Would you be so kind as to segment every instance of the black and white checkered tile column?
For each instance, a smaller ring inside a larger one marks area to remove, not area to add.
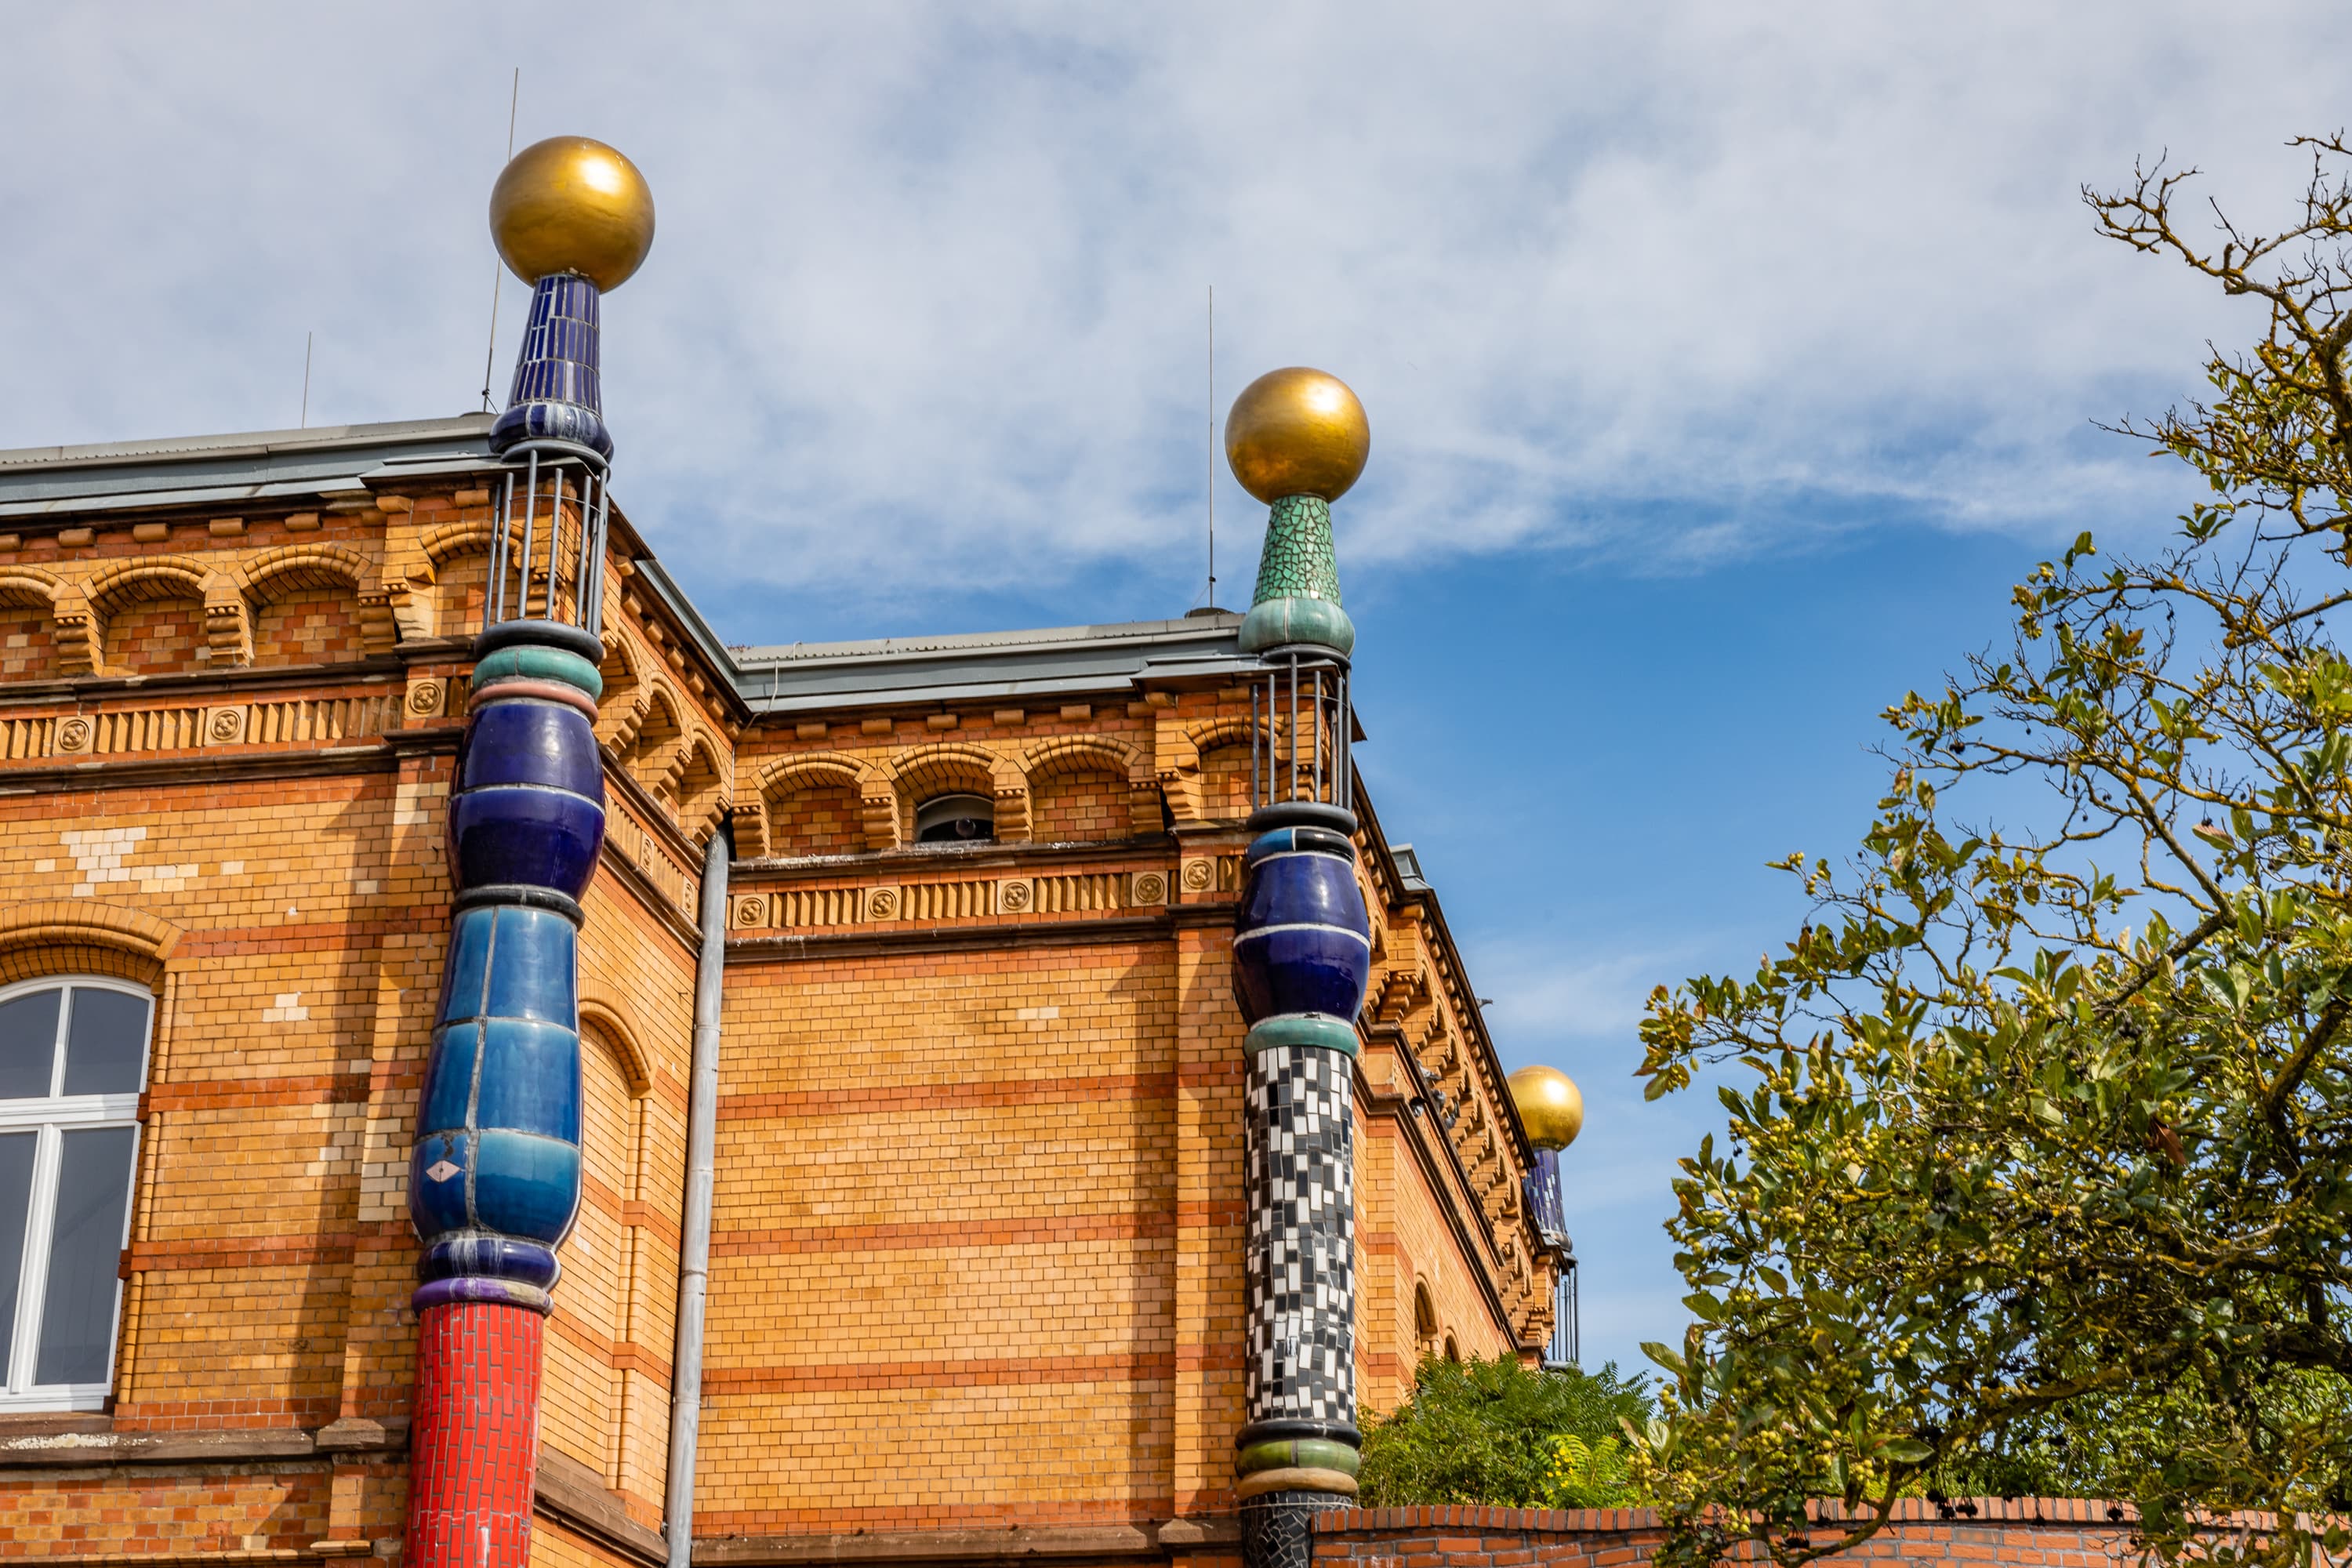
[[[1272,1047],[1250,1052],[1245,1080],[1245,1189],[1249,1195],[1244,1401],[1251,1431],[1353,1436],[1355,1415],[1351,1058],[1342,1052],[1314,1047]],[[1244,1559],[1251,1568],[1308,1568],[1307,1519],[1315,1511],[1348,1504],[1349,1498],[1327,1491],[1283,1490],[1249,1497],[1243,1503]]]
[[[1250,1195],[1247,1261],[1248,1352],[1244,1389],[1249,1421],[1354,1422],[1351,1059],[1336,1050],[1277,1046],[1251,1053],[1246,1080],[1245,1189]]]

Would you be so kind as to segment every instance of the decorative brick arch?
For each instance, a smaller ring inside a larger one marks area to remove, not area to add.
[[[1265,722],[1243,716],[1227,715],[1194,721],[1166,736],[1165,754],[1160,770],[1160,785],[1171,813],[1179,822],[1196,823],[1210,819],[1207,783],[1211,756],[1217,752],[1247,747],[1266,733]]]
[[[1264,721],[1238,716],[1228,715],[1204,720],[1183,727],[1183,740],[1191,748],[1195,761],[1213,751],[1225,747],[1248,745],[1254,735],[1262,739],[1266,732]]]
[[[773,853],[776,805],[788,795],[813,785],[825,784],[848,787],[858,799],[860,822],[866,848],[879,850],[895,847],[898,841],[897,796],[890,778],[871,762],[847,753],[828,752],[793,754],[768,762],[754,776],[752,816],[760,840],[758,853]]]
[[[626,743],[643,722],[651,701],[641,673],[643,667],[638,651],[616,624],[604,633],[604,654],[598,667],[604,685],[596,727],[600,740],[617,748]]]
[[[686,737],[681,747],[675,787],[678,826],[696,843],[703,843],[727,815],[730,807],[731,781],[721,762],[721,751],[708,730],[698,724]]]
[[[55,609],[64,665],[68,673],[94,673],[102,658],[108,619],[124,605],[177,598],[193,598],[202,602],[205,638],[215,665],[241,665],[250,661],[250,613],[245,595],[234,577],[184,556],[138,557],[114,563],[93,574],[72,604],[60,595]]]
[[[686,704],[668,681],[659,677],[643,683],[646,694],[643,710],[628,727],[619,744],[623,763],[634,778],[650,792],[660,793],[675,786],[677,775],[684,767],[690,731]]]
[[[1025,772],[1014,757],[966,742],[940,742],[909,748],[893,757],[888,774],[896,795],[893,811],[897,841],[911,841],[914,808],[924,799],[950,790],[962,789],[989,795],[994,803],[994,837],[1003,842],[1026,842],[1031,837],[1028,785]]]
[[[407,612],[412,621],[430,621],[431,635],[446,637],[461,635],[469,628],[460,625],[444,625],[451,606],[444,602],[443,571],[458,557],[483,555],[487,593],[488,560],[491,551],[494,530],[489,522],[479,518],[463,518],[439,522],[422,531],[415,539],[417,554],[406,575],[411,583],[422,583],[428,591],[422,595],[422,607],[412,600]]]
[[[418,544],[431,571],[436,572],[451,558],[468,553],[488,553],[494,531],[488,521],[477,519],[461,519],[443,522],[426,529],[419,536]]]
[[[1124,780],[1128,788],[1128,830],[1134,835],[1157,834],[1164,828],[1160,781],[1150,760],[1138,748],[1114,737],[1100,735],[1072,735],[1050,738],[1033,744],[1025,753],[1022,771],[1029,781],[1085,773],[1108,773]]]
[[[289,544],[264,552],[245,563],[235,577],[247,604],[255,609],[265,607],[288,595],[309,589],[349,589],[356,605],[355,617],[365,653],[389,653],[399,639],[389,591],[379,580],[373,562],[346,546],[324,542]]]
[[[35,900],[0,907],[0,984],[65,973],[108,973],[151,985],[160,984],[167,963],[184,932],[180,926],[138,909],[88,899]]]
[[[16,566],[0,570],[0,604],[46,609],[52,607],[64,585],[54,574],[35,567]]]
[[[585,988],[579,1001],[580,1024],[583,1032],[593,1028],[611,1045],[634,1097],[643,1098],[652,1088],[652,1063],[622,1005],[599,989]]]
[[[306,588],[347,586],[356,593],[365,590],[373,574],[373,563],[347,546],[331,542],[289,543],[263,552],[244,563],[236,576],[253,604],[268,604],[282,594]]]
[[[0,570],[0,609],[16,608],[37,611],[47,623],[47,660],[61,658],[63,642],[56,616],[60,595],[68,591],[58,578],[37,568],[16,567]],[[28,675],[50,672],[41,670],[39,663],[45,657],[39,649],[28,647],[19,653],[19,673]]]

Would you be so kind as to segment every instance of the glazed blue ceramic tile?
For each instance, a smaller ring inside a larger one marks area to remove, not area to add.
[[[465,1134],[442,1134],[428,1135],[418,1142],[413,1153],[409,1187],[409,1205],[412,1222],[420,1236],[428,1237],[467,1227],[470,1223],[467,1202],[468,1142]]]
[[[486,907],[459,911],[453,920],[451,942],[445,965],[443,987],[436,1016],[444,1022],[478,1016],[485,997],[491,939],[497,910]]]
[[[488,785],[532,784],[564,790],[595,802],[604,798],[601,763],[592,726],[583,712],[566,704],[532,699],[490,700],[475,710],[457,788],[463,792]]]
[[[537,1132],[578,1142],[581,1136],[581,1068],[578,1036],[561,1025],[498,1017],[482,1023],[484,1043],[479,1089],[476,1102],[475,1125],[484,1128],[504,1128]]]
[[[605,822],[601,804],[569,793],[521,785],[502,785],[467,791],[452,798],[450,809],[451,834],[459,885],[467,888],[519,883],[548,888],[577,899],[593,878]]]
[[[1233,966],[1235,998],[1246,1021],[1281,1015],[1316,1012],[1351,1020],[1361,1003],[1370,971],[1370,952],[1365,943],[1349,932],[1328,929],[1289,927],[1235,936]]]
[[[562,1273],[553,1252],[538,1243],[489,1235],[462,1234],[446,1237],[426,1248],[419,1267],[419,1275],[427,1280],[460,1276],[488,1277],[520,1280],[544,1289],[551,1287]]]
[[[531,1018],[573,1029],[577,1026],[576,969],[576,932],[568,920],[551,910],[509,905],[499,909],[498,954],[489,980],[487,1015],[501,1018]]]
[[[1352,842],[1344,835],[1329,829],[1311,826],[1276,828],[1258,837],[1244,853],[1244,863],[1245,870],[1269,856],[1298,850],[1317,850],[1341,858],[1352,864],[1355,855]]]
[[[485,1130],[477,1135],[478,1142],[474,1184],[474,1215],[480,1227],[555,1247],[569,1232],[576,1211],[580,1184],[581,1155],[577,1146],[551,1138],[505,1130]]]
[[[1236,930],[1244,931],[1266,926],[1308,923],[1336,925],[1369,937],[1369,919],[1351,865],[1319,853],[1290,852],[1262,859],[1250,872],[1236,917]]]
[[[465,1128],[468,1123],[468,1108],[471,1103],[478,1028],[474,1023],[453,1025],[437,1032],[429,1059],[427,1078],[420,1103],[418,1124],[421,1129],[434,1132]]]

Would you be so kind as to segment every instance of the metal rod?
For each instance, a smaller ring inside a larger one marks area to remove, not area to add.
[[[601,478],[595,522],[595,537],[591,557],[593,578],[588,630],[601,637],[602,609],[602,583],[604,573],[609,514],[609,471]]]
[[[1266,803],[1262,797],[1260,777],[1260,753],[1262,742],[1258,715],[1259,687],[1254,678],[1249,684],[1250,704],[1250,733],[1249,742],[1251,773],[1251,803],[1254,810]]]
[[[698,964],[691,1055],[684,1225],[682,1228],[673,1368],[673,1399],[664,1519],[668,1568],[691,1568],[694,1480],[699,1426],[705,1320],[715,1178],[715,1131],[730,863],[732,845],[723,821],[714,827],[707,848],[700,892],[701,947]]]
[[[1318,666],[1314,669],[1314,689],[1311,712],[1310,763],[1312,784],[1312,798],[1319,804],[1323,797],[1323,755],[1324,731],[1322,668]]]
[[[567,468],[561,463],[551,466],[551,488],[549,532],[547,544],[548,559],[547,584],[543,606],[543,617],[551,621],[561,620],[559,595],[561,557],[562,553],[562,534],[563,526],[565,500],[569,493]]]
[[[575,574],[574,623],[587,629],[587,588],[593,510],[600,477],[591,473],[583,482],[583,501],[579,521],[580,544]]]
[[[535,449],[530,455],[528,479],[525,525],[520,548],[520,574],[518,587],[517,618],[530,618],[529,579],[534,539],[539,455]]]
[[[1288,802],[1297,800],[1299,777],[1299,766],[1297,745],[1299,724],[1299,658],[1294,652],[1289,658],[1290,691],[1290,718],[1287,747],[1289,765],[1288,791],[1284,799]]]
[[[508,530],[510,519],[514,475],[510,470],[505,476],[500,501],[496,512],[490,578],[485,605],[485,628],[502,618],[503,587]]]

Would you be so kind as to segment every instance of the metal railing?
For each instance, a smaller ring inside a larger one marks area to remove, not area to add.
[[[601,633],[602,587],[609,510],[608,473],[599,455],[567,443],[532,442],[507,454],[512,463],[497,500],[489,577],[485,597],[485,628],[510,620],[542,619],[577,626],[593,635]]]
[[[1580,1365],[1578,1277],[1578,1263],[1572,1253],[1561,1259],[1559,1278],[1555,1289],[1555,1320],[1544,1363],[1549,1368]]]
[[[1349,667],[1344,659],[1318,651],[1277,648],[1264,656],[1264,669],[1250,678],[1251,727],[1251,791],[1254,809],[1289,801],[1310,801],[1352,811],[1354,786],[1351,759],[1352,712],[1349,705]]]

